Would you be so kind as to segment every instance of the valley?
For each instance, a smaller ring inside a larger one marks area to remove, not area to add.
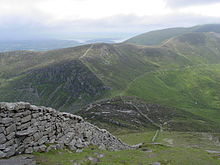
[[[53,150],[47,153],[33,153],[37,163],[51,165],[55,163],[66,165],[75,163],[86,164],[109,164],[110,160],[115,164],[151,164],[158,161],[163,165],[195,164],[202,165],[216,165],[220,163],[219,153],[220,149],[219,139],[220,127],[220,38],[220,25],[201,25],[189,28],[175,28],[149,32],[130,39],[122,43],[115,44],[105,43],[98,43],[41,52],[33,51],[17,51],[0,53],[0,100],[7,102],[25,101],[32,104],[52,107],[60,111],[73,113],[81,116],[91,123],[108,130],[128,144],[144,143],[139,149],[113,152],[100,150],[94,146],[90,146],[79,153],[67,149],[59,150]],[[89,157],[96,158],[97,162],[89,159]],[[104,157],[98,157],[101,153]]]

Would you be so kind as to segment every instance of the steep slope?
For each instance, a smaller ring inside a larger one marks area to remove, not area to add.
[[[70,60],[64,61],[58,63],[43,67],[34,69],[24,73],[12,79],[7,81],[1,85],[1,97],[0,95],[1,100],[7,101],[11,100],[18,101],[27,101],[47,106],[51,105],[54,107],[59,107],[59,110],[69,111],[73,109],[79,109],[81,106],[99,98],[106,89],[103,83],[86,67],[78,60]]]
[[[172,50],[181,55],[189,59],[194,63],[198,65],[199,64],[203,63],[207,64],[212,63],[219,63],[220,59],[219,57],[220,51],[219,45],[220,43],[220,34],[212,32],[205,33],[201,33],[196,32],[192,33],[188,33],[178,37],[175,37],[167,41],[167,42],[163,44],[163,47],[167,47]]]
[[[188,28],[172,28],[160,30],[153,31],[142,34],[134,37],[124,42],[129,43],[131,43],[141,45],[160,45],[167,40],[173,37],[176,37],[187,33],[194,32],[213,32],[220,33],[220,25],[218,24],[211,24],[209,25],[204,25],[196,26]]]
[[[220,123],[218,116],[220,115],[219,106],[220,97],[218,92],[220,87],[219,81],[220,69],[220,51],[219,47],[220,43],[220,39],[219,34],[211,32],[206,33],[194,32],[192,33],[188,33],[171,39],[159,47],[151,47],[130,45],[128,46],[132,49],[127,52],[133,53],[140,58],[150,61],[157,66],[156,70],[148,70],[131,81],[128,84],[124,83],[125,87],[120,89],[119,92],[113,93],[113,96],[135,96],[153,104],[159,104],[163,107],[172,107],[177,109],[179,113],[184,114],[188,111],[190,113],[184,120],[178,117],[174,119],[177,125],[185,120],[187,122],[182,125],[182,129],[190,123],[192,124],[187,129],[191,128],[195,130],[199,128],[205,131],[209,126],[205,123],[208,121],[217,128]],[[143,121],[137,117],[138,122],[136,123],[130,120],[133,116],[123,118],[123,113],[116,113],[121,109],[125,109],[126,112],[132,110],[118,102],[112,104],[116,104],[115,107],[104,105],[109,104],[107,100],[103,105],[98,103],[96,107],[92,108],[88,111],[84,111],[86,116],[93,122],[102,121],[99,125],[110,123],[114,119],[117,126],[117,123],[127,124],[127,127],[138,127],[143,127]],[[121,47],[120,51],[126,51],[126,44],[116,45]],[[174,56],[169,56],[165,51],[173,52]],[[192,119],[189,118],[195,114],[198,120]],[[170,112],[177,112],[171,108]],[[150,127],[149,123],[144,127]],[[156,117],[161,117],[158,113]],[[162,53],[158,53],[161,49]],[[147,111],[146,107],[143,111]],[[104,113],[109,109],[108,113]],[[161,111],[159,107],[157,110]]]
[[[93,45],[92,49],[81,60],[85,65],[103,81],[106,85],[111,87],[114,92],[125,90],[130,83],[140,76],[160,70],[169,70],[188,67],[191,66],[197,66],[209,64],[214,64],[219,63],[220,59],[220,37],[218,33],[203,33],[195,32],[193,33],[188,33],[171,39],[165,43],[161,46],[139,46],[131,44],[119,44],[111,45],[103,44]]]
[[[164,71],[160,71],[153,73],[147,74],[132,82],[128,89],[125,91],[124,95],[130,95],[139,97],[144,99],[152,103],[159,103],[162,105],[183,109],[197,115],[217,123],[220,124],[219,115],[220,115],[220,111],[219,107],[220,103],[220,97],[219,93],[220,85],[220,65],[218,64],[216,65],[210,65],[198,67],[190,67],[183,69],[170,70]]]
[[[95,44],[90,50],[87,55],[82,57],[80,60],[107,85],[114,89],[119,90],[123,89],[127,84],[138,76],[139,76],[146,72],[156,71],[160,68],[174,67],[183,66],[191,62],[184,57],[183,57],[170,50],[165,47],[142,47],[134,45],[128,44],[117,44],[113,45],[107,44]]]
[[[86,107],[78,113],[91,122],[103,128],[107,128],[114,132],[122,132],[127,130],[140,131],[155,129],[159,129],[177,131],[203,131],[220,132],[220,125],[213,121],[186,111],[181,109],[171,108],[157,104],[153,104],[145,101],[136,97],[116,97],[112,99],[103,100],[93,103]]]
[[[0,99],[3,101],[27,101],[39,105],[51,106],[60,110],[71,111],[76,111],[85,105],[103,97],[110,96],[114,93],[120,93],[132,80],[146,72],[150,72],[158,70],[160,68],[167,68],[183,66],[190,62],[185,58],[171,51],[165,47],[143,47],[127,44],[94,44],[77,47],[44,52],[31,52],[25,51],[0,53],[1,64],[0,67],[1,72],[0,79],[1,84],[0,93],[1,91]]]
[[[209,33],[193,32],[195,33],[186,34],[173,38],[166,42],[161,46],[139,46],[132,44],[125,43],[117,44],[103,44],[105,43],[87,45],[76,47],[43,52],[32,52],[24,51],[0,53],[0,101],[28,101],[34,104],[41,105],[51,106],[60,110],[75,112],[85,105],[93,102],[99,99],[109,97],[114,97],[120,95],[139,95],[131,92],[127,93],[128,89],[131,89],[134,83],[139,81],[142,77],[146,77],[159,71],[167,71],[187,68],[188,67],[196,67],[219,63],[220,59],[220,53],[219,49],[220,41],[218,33]],[[142,97],[144,100],[149,99],[149,97]],[[157,99],[159,104],[164,103]]]
[[[107,88],[100,79],[83,64],[79,59],[91,45],[84,46],[43,52],[36,52],[22,51],[1,53],[0,56],[0,93],[0,101],[28,101],[35,104],[49,106],[47,105],[67,111],[78,109],[89,102],[98,99]]]
[[[69,59],[75,59],[82,55],[89,47],[91,45],[84,45],[86,46],[81,46],[77,47],[69,48],[54,50],[43,52],[22,51],[17,51],[0,53],[0,73],[1,78],[7,77],[7,78],[15,76],[34,68],[40,68],[61,61]]]

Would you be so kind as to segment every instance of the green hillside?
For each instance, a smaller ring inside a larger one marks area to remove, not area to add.
[[[131,95],[139,97],[144,99],[153,103],[159,103],[163,105],[179,108],[190,112],[220,124],[219,116],[220,114],[220,96],[218,91],[220,90],[220,64],[216,65],[211,65],[196,67],[189,67],[182,69],[163,71],[158,71],[150,74],[146,74],[132,82],[129,86],[127,90],[122,95]]]
[[[219,117],[220,113],[219,108],[219,104],[220,96],[218,92],[220,88],[219,78],[220,72],[220,51],[219,47],[220,41],[219,34],[211,32],[205,33],[191,32],[171,39],[159,47],[140,46],[130,45],[126,47],[126,44],[116,45],[120,48],[121,52],[126,51],[129,56],[135,55],[138,59],[142,59],[143,62],[147,61],[152,63],[157,67],[153,69],[149,69],[135,78],[131,82],[128,75],[133,73],[127,73],[126,77],[121,76],[124,80],[124,86],[119,89],[115,88],[111,91],[111,97],[118,96],[135,96],[144,99],[147,103],[159,104],[166,107],[172,107],[172,113],[177,114],[172,119],[176,126],[179,125],[183,129],[189,129],[185,127],[190,123],[190,128],[196,130],[208,128],[205,121],[211,122],[217,128],[220,123]],[[109,101],[103,102],[103,105],[97,102],[98,108],[95,106],[88,111],[83,115],[95,123],[106,128],[110,125],[109,129],[114,128],[114,125],[120,126],[121,125],[134,126],[138,123],[131,122],[130,118],[123,117],[123,113],[112,117],[110,114],[118,114],[117,109],[124,110],[122,109],[135,111],[134,107],[129,108],[119,102],[116,103],[117,107],[108,108]],[[122,69],[111,75],[116,76],[120,73],[123,73],[123,67],[121,66]],[[174,108],[178,109],[181,114],[187,118],[182,119],[180,114],[176,113]],[[156,116],[164,121],[164,122],[169,120],[164,118],[157,114]],[[155,121],[156,121],[149,111],[148,113],[149,117]],[[140,123],[145,124],[137,117],[137,121],[139,120],[139,128],[141,127]],[[139,106],[138,102],[133,101],[133,104]],[[106,111],[110,110],[113,111],[106,115]],[[143,127],[150,127],[149,123]],[[136,68],[141,67],[137,63]],[[184,114],[187,111],[192,114]],[[104,75],[102,78],[105,82]],[[194,119],[190,118],[195,115]],[[94,113],[98,113],[97,117]],[[111,122],[107,120],[111,118]],[[112,126],[112,120],[114,121]],[[112,69],[107,71],[112,71]]]
[[[1,101],[27,101],[39,105],[51,106],[60,110],[69,111],[73,112],[79,109],[83,106],[96,100],[104,97],[112,95],[112,93],[117,93],[126,88],[130,81],[146,72],[155,71],[160,68],[166,68],[183,66],[190,62],[187,59],[171,51],[165,47],[143,47],[127,44],[117,44],[113,45],[109,44],[92,44],[94,45],[89,45],[45,52],[10,52],[1,54],[1,63],[0,68],[1,72],[0,81],[1,79],[0,98]]]
[[[152,31],[136,36],[125,41],[127,43],[131,43],[141,45],[160,45],[164,42],[173,37],[176,37],[187,33],[194,32],[215,32],[220,33],[220,25],[218,24],[212,24],[208,25],[204,25],[196,26],[188,28],[172,28],[160,30]]]
[[[27,101],[33,104],[48,106],[55,108],[62,111],[76,112],[84,106],[104,98],[113,98],[117,96],[136,96],[144,100],[149,103],[159,104],[163,107],[170,107],[169,113],[176,112],[174,108],[180,110],[177,114],[183,117],[174,116],[173,120],[182,122],[185,116],[190,116],[195,115],[192,123],[196,123],[195,129],[204,121],[210,125],[220,123],[218,118],[219,114],[219,96],[217,92],[219,89],[219,85],[220,41],[220,37],[218,33],[212,32],[199,32],[200,28],[204,31],[211,28],[202,26],[197,28],[197,32],[191,32],[172,38],[165,42],[160,46],[141,46],[128,43],[112,44],[103,44],[105,43],[86,45],[77,47],[41,52],[20,51],[0,53],[0,101]],[[203,124],[201,127],[207,126],[207,124]]]
[[[0,101],[27,101],[39,105],[50,106],[58,109],[67,111],[77,109],[90,102],[93,100],[98,99],[106,89],[105,85],[78,59],[91,45],[55,50],[44,52],[34,52],[24,51],[6,52],[0,54]]]

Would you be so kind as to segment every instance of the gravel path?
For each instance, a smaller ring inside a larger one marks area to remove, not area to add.
[[[0,165],[36,165],[36,161],[32,159],[35,158],[31,155],[18,155],[20,156],[15,156],[8,159],[0,159]]]

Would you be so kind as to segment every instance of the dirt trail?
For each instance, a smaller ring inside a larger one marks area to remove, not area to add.
[[[84,58],[93,47],[93,44],[91,44],[91,45],[82,56],[79,57],[79,59],[80,59]]]

